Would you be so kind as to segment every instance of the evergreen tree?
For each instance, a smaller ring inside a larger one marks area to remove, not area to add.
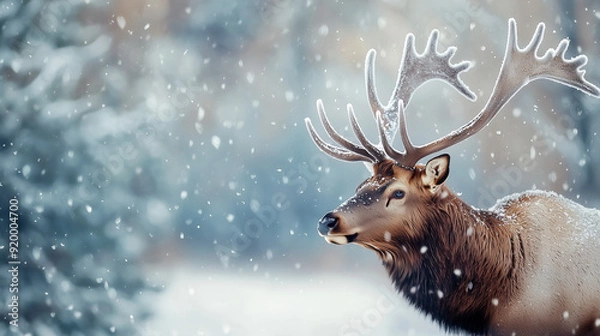
[[[159,126],[149,117],[142,98],[135,93],[127,95],[126,84],[132,84],[132,77],[118,66],[118,56],[113,51],[113,40],[107,32],[111,19],[108,13],[111,4],[93,4],[78,0],[32,1],[4,2],[0,7],[0,69],[2,78],[0,97],[0,219],[2,230],[0,252],[4,261],[8,259],[9,200],[18,199],[19,260],[18,325],[13,331],[32,335],[97,335],[114,333],[132,335],[140,332],[139,323],[149,313],[139,302],[140,294],[152,290],[142,273],[140,262],[142,255],[161,229],[159,224],[169,223],[169,208],[160,198],[161,184],[153,177],[160,175],[162,149],[159,145]],[[7,334],[11,318],[8,305],[13,301],[7,287],[11,280],[7,262],[3,261],[0,274],[0,316],[0,334]]]

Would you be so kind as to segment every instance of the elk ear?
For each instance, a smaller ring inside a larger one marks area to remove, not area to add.
[[[436,157],[427,162],[424,173],[422,176],[422,181],[424,186],[429,187],[431,192],[435,192],[440,185],[445,181],[449,174],[449,168],[450,156],[447,154],[443,154]]]

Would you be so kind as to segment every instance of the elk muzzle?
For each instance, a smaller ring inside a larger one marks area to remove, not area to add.
[[[358,232],[351,234],[347,235],[335,233],[335,229],[339,227],[340,219],[334,212],[330,212],[325,215],[319,220],[317,229],[320,235],[324,237],[326,241],[332,244],[338,245],[342,245],[350,243],[354,241],[358,235]]]
[[[329,212],[319,220],[318,227],[318,231],[320,235],[325,236],[329,234],[329,231],[333,229],[338,226],[339,220],[337,216],[336,216],[331,212]]]

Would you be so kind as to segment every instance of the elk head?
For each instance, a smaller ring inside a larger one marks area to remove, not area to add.
[[[454,64],[450,61],[456,50],[454,46],[441,53],[437,49],[438,31],[434,30],[431,34],[424,52],[420,54],[416,53],[413,34],[407,36],[397,82],[391,98],[386,106],[379,101],[374,82],[374,68],[375,50],[370,50],[366,57],[365,71],[368,100],[378,126],[379,144],[374,144],[368,140],[359,126],[351,105],[347,106],[351,126],[360,144],[349,141],[334,130],[326,116],[322,102],[317,100],[317,111],[326,131],[339,146],[328,144],[317,134],[310,120],[305,120],[310,135],[317,147],[330,156],[345,161],[365,161],[373,175],[358,186],[355,195],[319,220],[318,231],[329,243],[338,244],[356,243],[382,252],[394,242],[409,241],[419,235],[425,235],[431,222],[431,214],[439,210],[445,199],[456,198],[443,184],[449,173],[450,156],[444,154],[433,158],[424,165],[417,162],[422,159],[468,138],[483,129],[509,100],[523,87],[533,80],[545,78],[580,90],[590,95],[599,96],[600,90],[583,78],[585,71],[580,68],[587,63],[587,59],[583,54],[566,61],[565,52],[569,44],[567,39],[562,40],[555,49],[549,49],[540,57],[538,51],[544,33],[544,24],[540,23],[528,45],[524,49],[518,46],[515,20],[510,18],[505,55],[492,94],[483,108],[473,119],[453,132],[427,144],[419,146],[412,144],[407,132],[405,110],[414,91],[421,85],[431,79],[439,79],[448,83],[470,100],[476,100],[476,95],[460,80],[459,75],[471,67],[470,62],[465,61]],[[400,152],[391,146],[397,129],[404,149]]]

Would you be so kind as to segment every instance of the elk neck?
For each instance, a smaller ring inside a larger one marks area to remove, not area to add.
[[[388,251],[376,249],[398,291],[419,309],[431,315],[433,319],[440,321],[448,330],[455,330],[459,328],[478,333],[483,333],[498,304],[503,304],[512,297],[519,285],[518,276],[524,266],[525,254],[523,241],[511,220],[491,211],[478,210],[465,203],[444,185],[437,196],[428,205],[429,210],[423,216],[423,232],[410,238],[393,238],[390,244],[396,250]]]

